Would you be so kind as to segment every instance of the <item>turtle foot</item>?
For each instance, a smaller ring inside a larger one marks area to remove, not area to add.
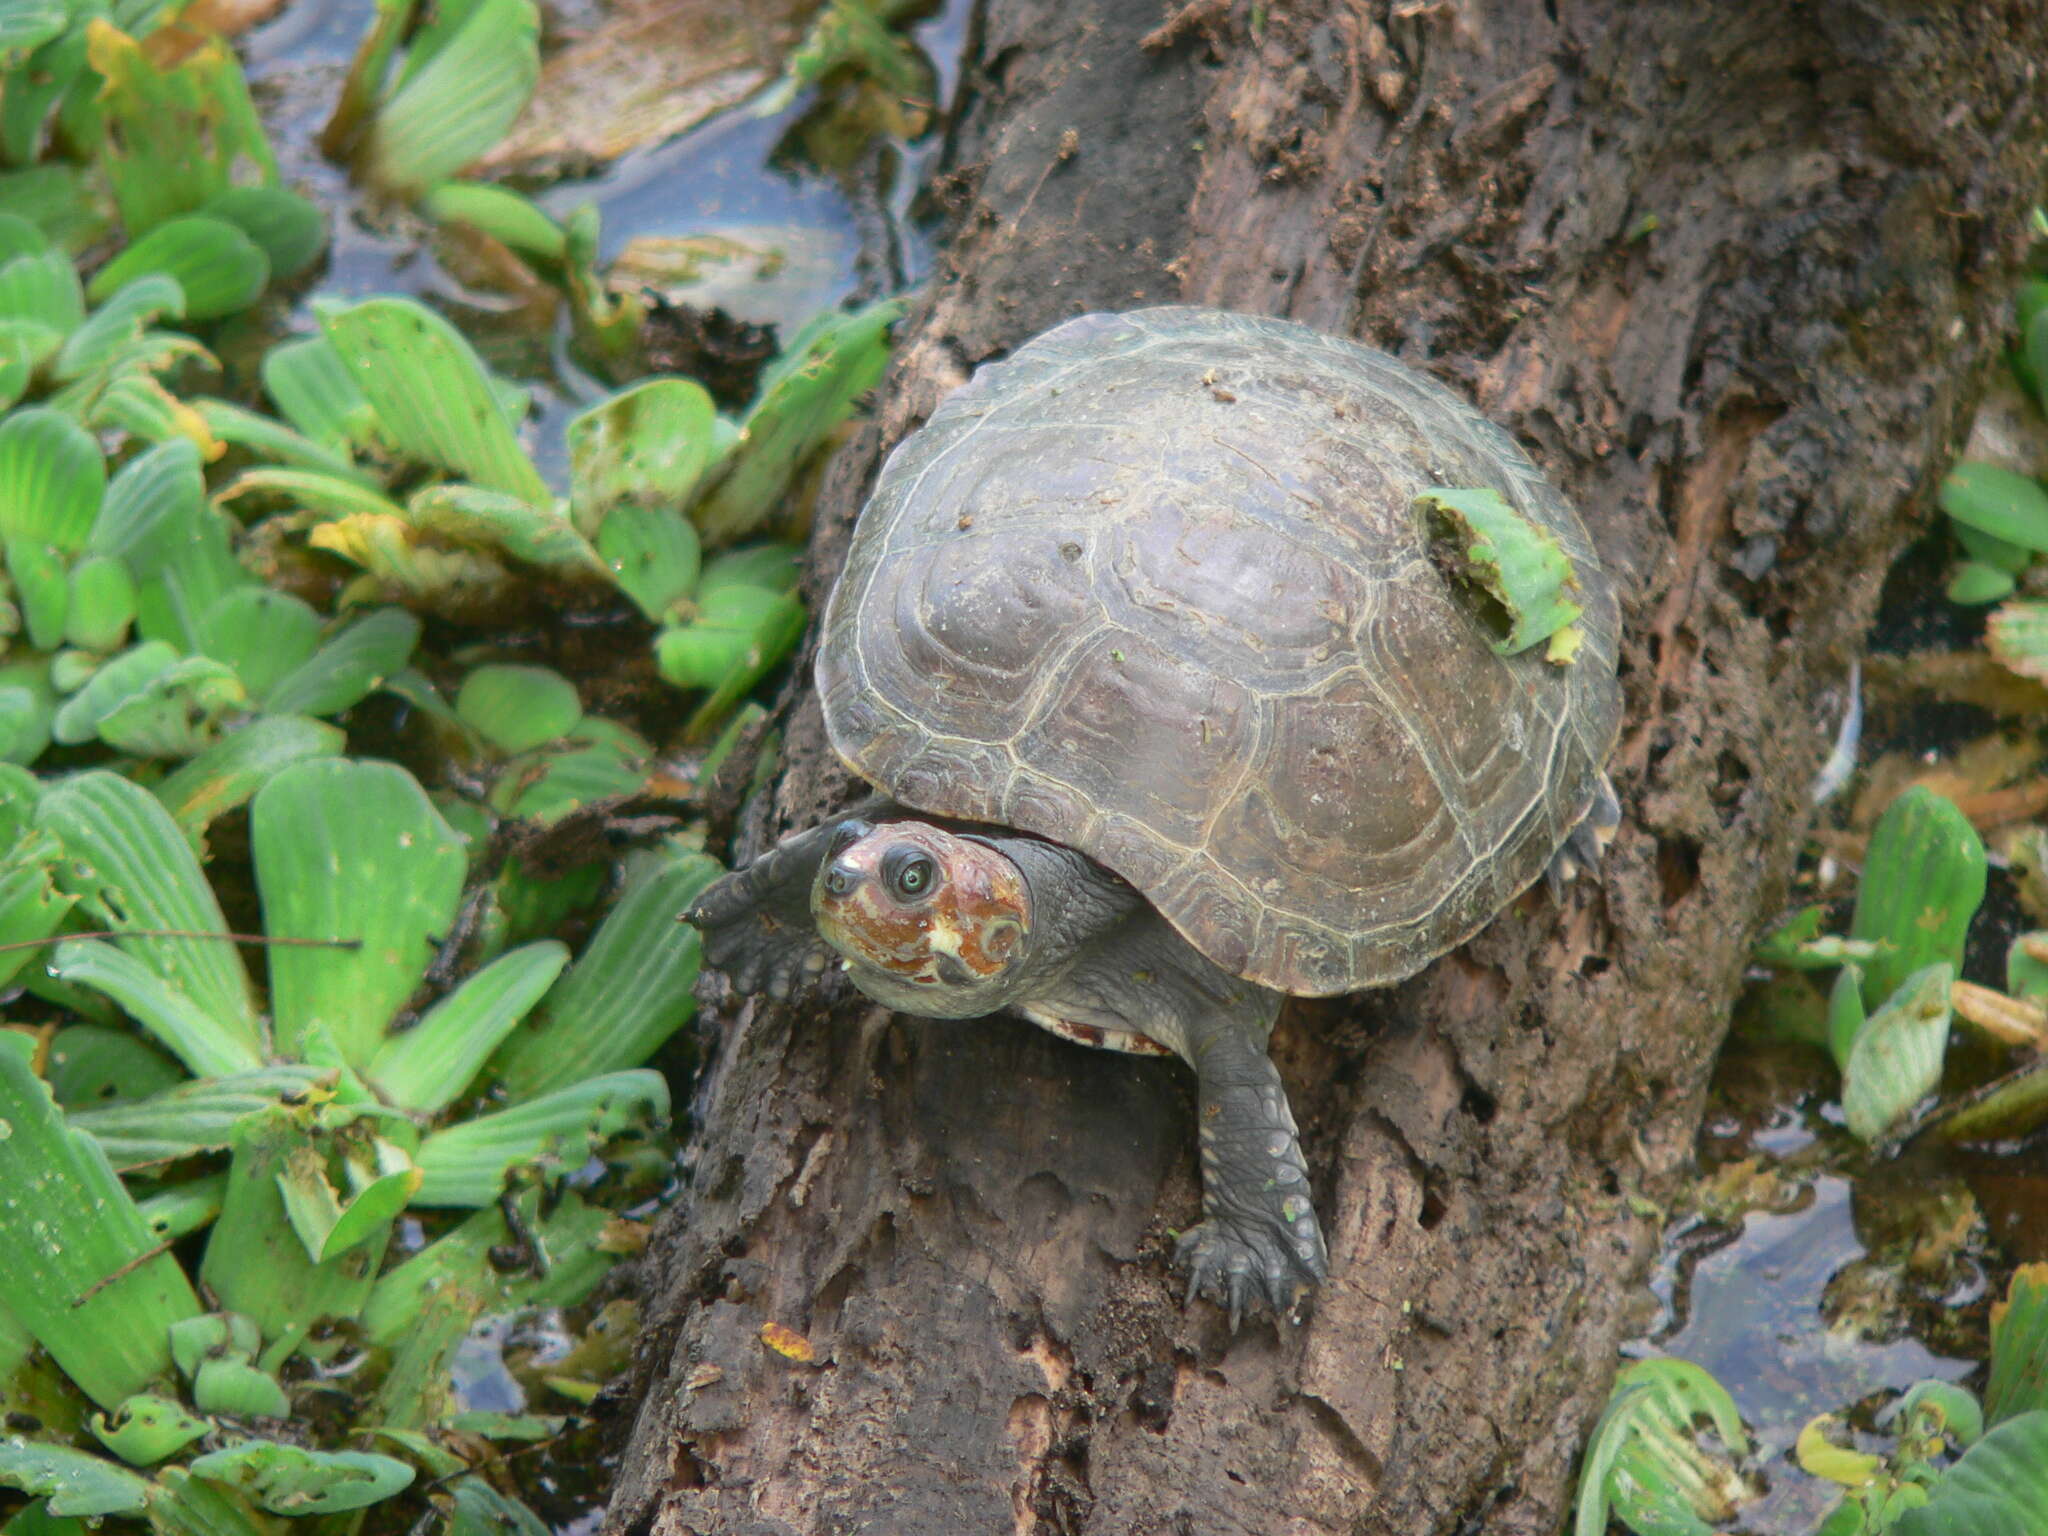
[[[1312,1242],[1279,1225],[1214,1216],[1181,1235],[1175,1251],[1175,1263],[1190,1272],[1186,1297],[1189,1303],[1199,1294],[1227,1309],[1234,1333],[1250,1300],[1264,1300],[1279,1319],[1291,1317],[1299,1303],[1328,1273],[1327,1256],[1319,1230],[1313,1231]]]

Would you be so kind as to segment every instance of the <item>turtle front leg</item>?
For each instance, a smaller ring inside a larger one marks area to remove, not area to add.
[[[835,956],[819,936],[811,908],[811,890],[820,866],[836,847],[871,830],[870,819],[901,809],[883,797],[870,797],[851,808],[844,816],[783,839],[760,856],[709,885],[681,919],[701,930],[705,960],[727,974],[737,992],[786,999],[803,983],[820,975]]]
[[[1206,1031],[1190,1031],[1188,1056],[1198,1075],[1199,1144],[1205,1220],[1180,1238],[1174,1259],[1189,1270],[1188,1298],[1204,1293],[1227,1307],[1235,1330],[1249,1294],[1262,1295],[1279,1317],[1290,1314],[1301,1294],[1328,1275],[1327,1249],[1310,1199],[1308,1173],[1285,1088],[1264,1046],[1264,1036],[1227,1017]]]

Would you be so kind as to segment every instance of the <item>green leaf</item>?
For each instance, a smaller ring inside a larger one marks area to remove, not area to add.
[[[694,1014],[694,985],[702,957],[696,930],[675,919],[722,870],[714,859],[667,845],[634,861],[625,890],[581,955],[537,1007],[529,1023],[511,1036],[492,1061],[492,1071],[515,1098],[523,1099],[567,1087],[593,1075],[638,1066]]]
[[[265,354],[260,370],[265,389],[284,417],[305,437],[333,454],[345,457],[352,445],[366,444],[374,434],[375,413],[338,353],[324,335],[282,343]]]
[[[1946,588],[1946,597],[1958,605],[1975,606],[2002,600],[2013,592],[2016,584],[2014,575],[1997,567],[1973,561],[1965,561],[1957,565]]]
[[[867,390],[879,382],[888,360],[888,330],[904,311],[901,300],[887,300],[848,314],[824,315],[803,330],[764,378],[760,395],[745,419],[743,436],[724,475],[692,514],[707,547],[726,545],[750,534],[780,505],[790,483]]]
[[[153,792],[194,842],[218,817],[247,803],[264,784],[285,768],[299,761],[340,756],[347,739],[339,729],[295,714],[267,714],[228,735],[157,784]]]
[[[233,49],[219,37],[207,36],[160,67],[135,39],[103,23],[89,29],[90,63],[105,80],[98,94],[107,118],[97,153],[130,238],[144,237],[169,218],[195,210],[233,185],[277,184],[276,165]]]
[[[1958,1445],[1966,1447],[1981,1437],[1986,1424],[1983,1408],[1974,1395],[1955,1383],[1937,1380],[1924,1380],[1913,1385],[1881,1419],[1879,1423],[1911,1425],[1916,1418],[1922,1421],[1914,1430],[1919,1433],[1934,1432],[1949,1435]]]
[[[414,1480],[414,1469],[402,1461],[368,1452],[320,1452],[278,1442],[251,1440],[201,1456],[190,1463],[191,1473],[239,1491],[273,1514],[299,1516],[336,1513],[368,1507],[401,1491]]]
[[[93,529],[89,549],[124,559],[137,583],[137,630],[145,639],[166,641],[186,653],[197,649],[198,620],[223,592],[251,580],[232,555],[226,521],[206,503],[196,444],[181,438],[168,441],[128,462],[107,487],[104,510]]]
[[[421,1178],[402,1148],[371,1134],[353,1138],[331,1152],[317,1144],[294,1148],[275,1177],[291,1225],[307,1255],[316,1264],[325,1264],[370,1241],[381,1250],[391,1224],[398,1217]]]
[[[306,1065],[285,1064],[240,1069],[233,1073],[186,1081],[142,1099],[71,1111],[72,1126],[93,1136],[114,1166],[123,1173],[231,1147],[237,1125],[284,1102],[304,1099],[315,1089],[333,1084],[334,1072]],[[79,948],[92,941],[73,941]]]
[[[791,648],[802,633],[806,613],[798,597],[758,587],[728,586],[700,594],[697,615],[685,624],[664,630],[656,642],[657,667],[665,680],[682,689],[720,689],[739,676],[748,687]]]
[[[591,1077],[509,1109],[486,1114],[434,1133],[424,1139],[414,1161],[425,1177],[412,1203],[419,1206],[476,1208],[496,1202],[513,1170],[533,1165],[560,1176],[577,1169],[612,1138],[649,1128],[666,1118],[670,1102],[665,1081],[657,1072],[642,1070]]]
[[[457,717],[504,753],[519,753],[566,735],[582,719],[583,711],[574,686],[558,674],[543,668],[505,665],[488,665],[476,668],[463,680],[455,704]]]
[[[165,271],[142,272],[107,296],[94,289],[99,308],[65,338],[55,358],[53,373],[60,380],[78,380],[103,368],[124,349],[137,341],[151,323],[161,317],[184,318],[187,298],[178,279]]]
[[[214,196],[200,210],[203,214],[236,226],[264,253],[272,279],[291,278],[315,261],[327,243],[326,215],[319,206],[296,193],[274,186],[232,186]]]
[[[221,722],[250,704],[247,690],[229,667],[207,657],[191,656],[179,660],[114,705],[98,722],[99,739],[120,751],[142,758],[189,758],[217,741]]]
[[[180,659],[176,648],[163,641],[148,641],[133,647],[101,665],[78,691],[58,709],[52,723],[53,738],[62,745],[78,745],[95,739],[101,722],[124,702],[140,693],[148,684],[171,669]]]
[[[163,222],[106,265],[87,286],[87,296],[97,304],[125,285],[152,273],[171,276],[183,291],[186,319],[209,320],[253,306],[269,280],[271,266],[263,250],[235,224],[205,215],[188,215]]]
[[[69,415],[43,406],[14,410],[0,425],[0,533],[32,643],[48,651],[61,643],[68,599],[68,576],[62,559],[84,547],[107,489],[104,460],[98,445]]]
[[[148,967],[141,959],[100,940],[71,940],[59,946],[50,962],[50,973],[58,979],[89,988],[114,1000],[166,1048],[198,1076],[221,1076],[254,1070],[261,1060],[241,1038],[220,1028],[204,1009]]]
[[[1893,1528],[1897,1536],[2036,1536],[2048,1528],[2048,1411],[2035,1410],[2001,1422],[1972,1447],[1934,1483],[1925,1506],[1905,1511]]]
[[[191,1381],[194,1404],[206,1412],[241,1418],[265,1417],[284,1418],[291,1414],[290,1398],[276,1377],[245,1359],[217,1356],[200,1361]]]
[[[57,331],[61,335],[68,335],[84,321],[85,309],[83,289],[72,262],[59,251],[19,256],[0,265],[0,317],[38,322]]]
[[[231,589],[215,601],[201,618],[197,639],[202,653],[232,667],[252,696],[261,701],[281,679],[310,661],[320,643],[321,620],[309,604],[288,593],[252,584]]]
[[[415,529],[458,543],[501,549],[512,557],[538,567],[568,575],[601,576],[608,574],[598,553],[559,511],[551,500],[536,506],[513,496],[468,485],[446,484],[424,488],[409,499],[405,514]]]
[[[544,941],[512,951],[475,974],[433,1008],[410,1030],[387,1038],[365,1072],[389,1102],[416,1113],[431,1114],[443,1109],[469,1086],[497,1046],[549,989],[568,961],[568,948],[556,941]]]
[[[1712,1492],[1726,1500],[1741,1486],[1729,1465],[1703,1451],[1693,1432],[1694,1419],[1706,1418],[1735,1455],[1747,1455],[1748,1441],[1732,1398],[1708,1372],[1686,1360],[1652,1359],[1633,1362],[1618,1374],[1607,1406],[1592,1433],[1580,1474],[1574,1526],[1575,1536],[1604,1536],[1611,1508],[1618,1514],[1624,1504],[1640,1512],[1645,1504],[1674,1510],[1674,1495]]]
[[[395,520],[404,517],[403,509],[358,475],[345,476],[288,468],[258,468],[243,472],[216,497],[225,504],[251,496],[271,497],[325,518],[340,519],[361,515]]]
[[[546,1536],[551,1528],[520,1500],[495,1488],[481,1476],[472,1474],[456,1479],[451,1489],[454,1507],[450,1515],[446,1536]]]
[[[2010,575],[2019,576],[2033,560],[2033,551],[1986,533],[1962,523],[1953,523],[1952,530],[1971,562],[1987,566]]]
[[[1986,643],[1993,656],[2003,665],[2020,675],[2040,679],[2048,679],[2048,603],[2030,600],[2017,600],[2004,604],[1988,617],[1986,628]]]
[[[11,1437],[0,1441],[0,1485],[15,1487],[31,1495],[48,1497],[49,1513],[62,1517],[92,1518],[139,1513],[145,1506],[148,1483],[137,1474],[103,1458],[66,1446]]]
[[[489,792],[489,808],[508,818],[551,823],[598,800],[637,793],[646,785],[653,751],[643,742],[635,747],[607,740],[583,744],[561,743],[508,760]]]
[[[109,772],[93,771],[74,775],[47,788],[37,805],[36,822],[57,836],[67,855],[60,887],[80,897],[84,908],[100,926],[125,932],[135,929],[174,930],[207,935],[224,933],[228,925],[187,841],[159,802],[140,786]],[[140,960],[209,1019],[245,1066],[260,1063],[264,1047],[244,969],[232,944],[209,938],[179,939],[124,937],[118,947]]]
[[[262,1346],[261,1330],[254,1320],[236,1313],[214,1312],[183,1319],[169,1329],[169,1342],[173,1361],[182,1376],[193,1378],[206,1358],[253,1359]]]
[[[322,314],[323,329],[399,455],[465,477],[485,489],[498,491],[538,507],[552,503],[547,488],[518,442],[513,426],[468,342],[444,318],[409,299],[372,299]]]
[[[420,621],[401,608],[381,608],[368,613],[333,635],[311,658],[275,683],[266,701],[268,710],[326,717],[347,710],[406,667],[420,635]]]
[[[149,1488],[149,1521],[155,1536],[275,1536],[274,1523],[255,1514],[243,1500],[189,1473],[181,1465],[162,1468]]]
[[[199,1312],[197,1299],[173,1256],[160,1252],[140,1213],[96,1144],[85,1134],[68,1128],[46,1085],[33,1072],[34,1039],[21,1033],[0,1032],[0,1122],[8,1131],[0,1145],[0,1263],[0,1293],[9,1309],[77,1385],[102,1406],[113,1407],[170,1370],[167,1329],[176,1320]]]
[[[210,1431],[213,1424],[190,1413],[174,1399],[154,1394],[139,1394],[119,1404],[111,1418],[95,1413],[89,1423],[95,1438],[131,1466],[149,1466],[167,1458]]]
[[[497,240],[522,255],[560,262],[566,251],[566,236],[561,226],[531,200],[510,189],[495,184],[475,182],[446,182],[426,193],[419,205],[425,215],[439,224],[465,224]]]
[[[1830,992],[1826,1021],[1826,1043],[1839,1068],[1846,1071],[1856,1039],[1864,1029],[1868,1016],[1863,1000],[1863,973],[1860,966],[1846,965],[1837,976]]]
[[[311,1152],[322,1156],[342,1136],[365,1138],[383,1127],[378,1122],[336,1105],[337,1114],[327,1115],[310,1105],[274,1107],[242,1118],[234,1128],[234,1147],[221,1213],[209,1235],[200,1273],[201,1283],[223,1308],[253,1320],[272,1345],[262,1364],[271,1365],[292,1352],[316,1318],[353,1319],[367,1299],[389,1237],[389,1224],[325,1262],[314,1262],[293,1226],[279,1180],[295,1157]]]
[[[456,176],[502,138],[524,108],[539,76],[538,12],[531,0],[475,0],[462,8],[447,7],[444,25],[416,36],[392,94],[377,109],[360,159],[368,176],[378,186],[401,195],[415,195]]]
[[[154,1238],[160,1243],[168,1244],[202,1229],[219,1215],[225,1182],[225,1176],[217,1174],[188,1180],[165,1188],[139,1201],[138,1206]]]
[[[1985,1397],[1986,1417],[1994,1424],[2034,1411],[2048,1410],[2048,1264],[2034,1263],[2020,1266],[2011,1278],[2006,1299],[1992,1308],[1990,1374]]]
[[[490,1204],[388,1271],[378,1281],[362,1313],[363,1336],[375,1347],[390,1347],[405,1336],[434,1296],[458,1295],[461,1310],[469,1319],[486,1312],[507,1313],[533,1306],[573,1306],[589,1294],[617,1260],[600,1248],[600,1238],[611,1214],[567,1191],[543,1201],[541,1189],[530,1185],[517,1189],[506,1203],[517,1213],[522,1237],[531,1239],[539,1263],[507,1271],[493,1253],[515,1240],[500,1206]]]
[[[70,23],[70,8],[61,0],[6,0],[0,7],[0,53],[13,54],[32,50],[62,34]]]
[[[0,943],[30,944],[50,938],[61,927],[75,900],[57,889],[56,878],[62,851],[53,837],[30,832],[7,839],[5,863],[0,863]],[[42,954],[33,948],[0,952],[0,982],[10,982],[31,960],[41,964]]]
[[[136,612],[136,589],[125,563],[109,557],[99,556],[84,559],[72,569],[66,619],[65,640],[71,645],[88,651],[111,652],[121,645]]]
[[[1907,977],[1941,960],[1959,973],[1967,929],[1985,891],[1986,859],[1980,836],[1953,803],[1921,786],[1914,786],[1892,802],[1873,829],[1850,930],[1851,938],[1879,943],[1887,947],[1865,964],[1864,1001],[1872,1009],[1885,1002]]]
[[[572,474],[573,520],[587,534],[599,534],[612,510],[629,506],[677,517],[687,504],[717,452],[717,413],[709,394],[692,379],[655,378],[622,391],[571,420],[566,431]]]
[[[282,465],[354,482],[375,490],[380,483],[367,471],[357,467],[345,454],[333,450],[268,417],[223,400],[203,398],[190,402],[193,409],[216,440],[247,450],[252,455]]]
[[[1960,463],[1943,478],[1937,497],[1943,510],[1958,522],[2011,544],[2036,552],[2048,551],[2048,493],[2032,478],[1990,463]]]
[[[51,1038],[45,1074],[56,1101],[70,1113],[138,1100],[187,1080],[183,1071],[164,1053],[129,1030],[87,1023],[64,1026]]]
[[[467,867],[461,843],[411,776],[392,764],[318,760],[287,767],[257,794],[252,805],[251,834],[258,885],[270,936],[360,940],[359,948],[273,947],[269,953],[272,1001],[280,1049],[302,1055],[316,1037],[325,1037],[350,1067],[365,1067],[380,1047],[386,1026],[419,984],[440,938],[450,931]]]
[[[1575,569],[1553,532],[1490,488],[1432,488],[1415,498],[1431,517],[1442,564],[1458,584],[1477,597],[1479,615],[1493,633],[1489,643],[1498,654],[1513,655],[1549,640],[1548,660],[1569,661],[1577,646],[1575,625],[1583,610],[1571,595],[1578,590]]]
[[[0,718],[0,762],[22,766],[34,762],[48,746],[58,698],[51,682],[49,664],[36,657],[0,665]]]
[[[606,516],[597,538],[598,551],[615,582],[651,622],[662,623],[673,617],[672,610],[694,590],[700,571],[701,552],[695,529],[682,515],[668,508],[625,504],[614,507]]]
[[[1949,991],[1955,972],[1947,961],[1937,961],[1908,977],[1881,1009],[1872,1014],[1855,1038],[1843,1074],[1842,1105],[1849,1130],[1865,1142],[1875,1142],[1939,1086],[1950,1020]]]

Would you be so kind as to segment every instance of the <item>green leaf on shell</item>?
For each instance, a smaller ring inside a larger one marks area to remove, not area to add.
[[[1489,643],[1500,655],[1516,655],[1548,640],[1547,660],[1568,663],[1578,644],[1576,624],[1584,609],[1571,595],[1578,590],[1575,569],[1554,533],[1490,488],[1433,488],[1415,498],[1432,520],[1432,553],[1447,576],[1476,599],[1478,615],[1491,631]]]
[[[886,300],[850,313],[823,315],[803,329],[764,377],[759,395],[743,421],[743,433],[719,481],[691,513],[708,548],[736,542],[758,528],[780,505],[791,482],[858,402],[881,378],[889,357],[888,331],[903,312],[902,300]]]
[[[67,1126],[45,1083],[33,1073],[34,1039],[21,1033],[0,1032],[0,1121],[10,1132],[0,1143],[0,1237],[0,1289],[9,1310],[81,1389],[104,1408],[115,1406],[170,1370],[167,1329],[177,1319],[199,1312],[197,1299],[174,1257],[160,1251],[129,1194],[91,1138]]]
[[[399,456],[459,475],[488,490],[495,490],[541,508],[551,504],[550,492],[520,445],[500,400],[470,344],[441,316],[411,299],[382,298],[328,310],[321,317],[323,331],[373,411],[384,435]]]
[[[322,1038],[353,1068],[366,1067],[381,1045],[385,1028],[421,981],[438,941],[451,929],[467,866],[461,843],[410,775],[392,764],[319,759],[288,767],[269,782],[252,802],[251,837],[267,932],[272,936],[358,941],[355,948],[273,947],[268,951],[272,1004],[280,1049],[302,1056]]]
[[[565,736],[584,716],[574,685],[553,671],[529,666],[487,665],[474,669],[463,681],[454,704],[458,718],[501,751],[508,754],[522,752]]]
[[[1848,1129],[1865,1142],[1875,1142],[1903,1120],[1919,1102],[1939,1087],[1951,1016],[1949,994],[1955,971],[1948,961],[1936,961],[1908,977],[1857,1033],[1843,1071],[1842,1105]]]

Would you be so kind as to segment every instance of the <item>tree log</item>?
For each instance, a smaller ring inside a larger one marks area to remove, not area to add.
[[[1887,0],[1702,7],[1693,0],[1196,0],[1173,16],[1127,0],[987,0],[938,194],[952,236],[871,423],[832,466],[813,542],[810,595],[823,598],[880,454],[979,363],[1074,313],[1183,300],[1286,315],[1381,346],[1449,381],[1519,436],[1578,505],[1625,589],[1627,722],[1614,767],[1626,812],[1602,885],[1521,899],[1473,942],[1398,988],[1287,1010],[1274,1047],[1301,1119],[1335,1272],[1304,1323],[1228,1325],[1206,1302],[1183,1310],[1164,1256],[1197,1211],[1189,1075],[1177,1065],[1085,1052],[1012,1019],[941,1024],[887,1017],[844,989],[790,1008],[736,1002],[712,1011],[685,1195],[648,1256],[639,1406],[610,1515],[614,1531],[680,1533],[1538,1533],[1556,1528],[1659,1235],[1653,1211],[1687,1166],[1708,1074],[1755,930],[1782,906],[1810,795],[1884,571],[1916,527],[2001,329],[2048,138],[2033,62],[2048,57],[2048,8]],[[787,695],[781,773],[743,821],[738,857],[844,802],[853,788],[825,744],[806,665]],[[763,1344],[770,1323],[809,1341],[808,1363]]]

